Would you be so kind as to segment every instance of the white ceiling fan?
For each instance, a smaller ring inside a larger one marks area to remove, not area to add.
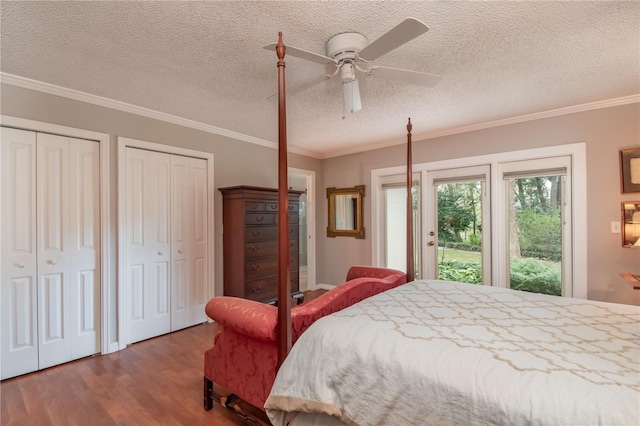
[[[289,95],[298,93],[335,76],[339,73],[343,84],[344,103],[345,111],[352,113],[361,110],[361,103],[358,82],[355,72],[361,72],[370,77],[379,78],[409,84],[427,87],[433,86],[440,79],[440,75],[374,65],[370,62],[428,31],[428,27],[420,21],[414,18],[408,18],[371,43],[364,35],[354,32],[348,32],[337,34],[326,42],[326,56],[290,46],[286,46],[286,54],[325,65],[325,73],[321,76],[287,90]],[[276,43],[272,43],[263,47],[268,50],[275,50]]]

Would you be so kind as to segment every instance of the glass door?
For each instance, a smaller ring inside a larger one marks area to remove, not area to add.
[[[406,200],[407,196],[406,187],[406,175],[394,175],[381,178],[382,224],[382,229],[384,246],[382,260],[385,267],[406,271]],[[421,270],[420,261],[421,257],[420,248],[420,195],[419,174],[414,174],[412,189],[414,257],[415,279],[421,277]]]
[[[431,206],[425,206],[427,229],[426,240],[424,244],[426,272],[426,277],[476,284],[491,284],[491,249],[490,210],[488,190],[489,166],[484,166],[428,171],[426,188],[428,193],[424,200],[431,200]]]

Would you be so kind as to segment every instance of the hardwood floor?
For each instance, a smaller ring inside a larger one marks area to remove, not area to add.
[[[203,352],[210,348],[218,325],[214,323],[207,323],[134,344],[124,350],[104,356],[94,356],[0,382],[0,425],[146,425],[214,425],[218,426],[245,425],[243,421],[233,413],[217,404],[208,412],[203,409]],[[311,300],[325,291],[319,290],[314,292],[305,292],[305,301]]]
[[[210,347],[218,324],[210,323],[196,326],[174,333],[137,343],[122,351],[107,355],[87,358],[0,382],[1,410],[0,425],[106,425],[121,424],[134,425],[175,424],[203,425],[207,424],[224,426],[245,424],[235,414],[217,404],[209,413],[203,409],[202,397],[203,365],[203,352]]]

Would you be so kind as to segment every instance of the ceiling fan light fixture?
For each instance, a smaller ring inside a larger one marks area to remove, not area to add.
[[[346,113],[353,113],[357,112],[362,109],[359,87],[357,78],[350,81],[343,81],[344,106]]]
[[[358,83],[356,76],[356,71],[362,72],[369,77],[379,78],[417,86],[430,87],[437,83],[440,76],[422,72],[379,66],[371,62],[428,31],[428,27],[422,22],[417,19],[409,17],[370,43],[365,35],[355,32],[345,32],[336,34],[326,42],[326,56],[287,45],[287,54],[296,57],[323,65],[325,69],[324,75],[287,90],[289,95],[300,92],[340,74],[343,86],[344,114],[357,112],[362,108]],[[263,47],[269,50],[275,50],[277,43],[271,43]],[[276,100],[276,94],[268,98]]]

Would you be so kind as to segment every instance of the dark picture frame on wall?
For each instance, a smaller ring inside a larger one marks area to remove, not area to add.
[[[621,193],[640,193],[640,148],[634,148],[630,149],[625,149],[620,151],[620,161],[621,183]]]

